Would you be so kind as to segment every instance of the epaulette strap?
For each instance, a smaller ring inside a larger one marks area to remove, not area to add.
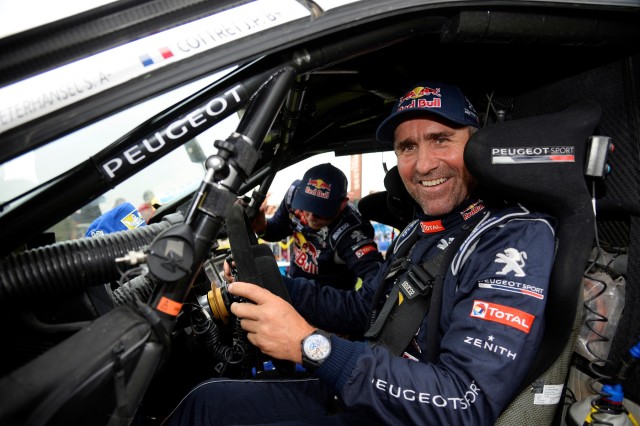
[[[420,220],[416,219],[406,226],[405,228],[398,236],[394,246],[393,255],[396,257],[400,257],[405,255],[414,244],[418,237],[418,224]]]
[[[474,251],[469,249],[474,246],[480,236],[485,232],[497,226],[500,226],[509,221],[521,217],[526,216],[531,212],[519,203],[510,211],[497,215],[492,214],[493,212],[486,214],[477,224],[463,243],[451,263],[451,268],[453,276],[457,275],[467,258]]]
[[[343,237],[348,234],[350,230],[360,225],[363,222],[354,214],[353,210],[348,213],[343,215],[339,224],[334,228],[329,236],[329,243],[331,248],[335,250],[338,244]]]

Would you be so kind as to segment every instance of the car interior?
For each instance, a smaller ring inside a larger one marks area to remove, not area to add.
[[[268,360],[276,367],[269,374],[298,375],[292,364],[268,359],[249,344],[228,308],[231,299],[220,270],[230,251],[242,280],[255,282],[288,300],[272,250],[259,240],[249,225],[279,172],[316,154],[331,153],[341,156],[391,151],[391,146],[375,141],[375,130],[410,83],[426,80],[457,84],[474,105],[482,124],[465,149],[465,163],[475,178],[494,195],[545,209],[558,219],[558,244],[547,305],[547,325],[540,353],[521,390],[496,424],[581,425],[592,406],[580,403],[600,393],[603,384],[621,383],[627,409],[637,416],[640,399],[638,368],[620,370],[640,341],[640,262],[635,261],[640,246],[640,5],[635,2],[404,2],[356,2],[326,9],[318,2],[295,2],[309,14],[142,74],[119,85],[28,119],[29,108],[0,110],[0,172],[15,159],[55,145],[58,139],[182,86],[204,80],[194,91],[135,122],[73,166],[18,195],[1,192],[0,302],[5,355],[0,372],[0,424],[159,424],[188,388],[209,377],[243,378],[260,373]],[[254,4],[247,1],[191,2],[122,1],[0,39],[0,100],[21,82],[139,38]],[[196,186],[161,204],[147,226],[92,238],[60,239],[55,226],[174,151],[187,152],[202,174]],[[385,190],[361,197],[357,206],[365,218],[401,230],[413,219],[415,209],[393,166],[384,179]],[[193,140],[233,116],[238,124],[226,135],[207,142],[213,154],[203,154]],[[551,155],[538,155],[549,148],[562,148]],[[625,286],[617,294],[611,281]],[[509,160],[495,160],[501,152]]]

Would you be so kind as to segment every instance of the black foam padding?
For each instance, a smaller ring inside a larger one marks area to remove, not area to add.
[[[274,294],[282,298],[291,304],[291,299],[285,286],[275,257],[270,247],[265,244],[260,244],[252,247],[253,256],[263,287],[267,289]]]
[[[366,219],[375,221],[402,230],[413,219],[417,206],[407,191],[400,177],[396,165],[386,173],[384,180],[385,191],[370,194],[362,198],[358,203],[358,208],[361,213]]]
[[[226,226],[232,254],[238,273],[238,277],[240,281],[254,283],[261,285],[260,278],[253,255],[252,247],[257,244],[257,239],[254,232],[251,228],[242,206],[238,204],[234,204],[227,210]]]

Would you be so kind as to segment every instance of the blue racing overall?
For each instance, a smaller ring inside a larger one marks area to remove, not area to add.
[[[465,203],[444,217],[418,216],[399,236],[392,254],[374,279],[367,280],[360,291],[346,292],[297,279],[286,279],[293,305],[313,325],[329,332],[362,334],[370,326],[385,303],[384,297],[372,307],[377,286],[384,285],[383,296],[393,288],[394,280],[385,280],[398,253],[415,264],[438,255],[460,232],[465,223],[472,219],[477,223],[460,247],[446,270],[438,328],[439,352],[435,362],[427,362],[425,354],[430,342],[426,341],[427,316],[402,354],[394,355],[385,347],[331,335],[332,351],[313,376],[306,380],[252,381],[217,380],[203,383],[186,397],[170,420],[173,424],[346,424],[441,425],[493,425],[500,414],[521,388],[523,380],[536,355],[544,328],[544,313],[550,276],[555,252],[555,221],[547,215],[531,211],[520,205],[490,204],[477,200]],[[342,406],[338,414],[331,410],[334,395]],[[399,297],[397,309],[401,309],[403,297]],[[401,248],[404,243],[411,244],[410,250]]]

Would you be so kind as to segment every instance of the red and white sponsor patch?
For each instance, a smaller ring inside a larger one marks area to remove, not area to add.
[[[440,219],[435,221],[421,221],[420,224],[422,232],[426,234],[440,232],[445,230],[445,228],[442,223]]]
[[[508,306],[476,300],[475,299],[470,316],[472,317],[503,324],[515,328],[528,334],[535,318],[535,316],[528,313]]]
[[[374,245],[367,245],[362,247],[358,250],[355,253],[358,258],[360,258],[365,255],[373,251],[377,250],[376,246]]]
[[[477,203],[471,204],[468,208],[461,212],[461,214],[464,220],[467,220],[472,217],[477,213],[483,210],[484,210],[485,206],[483,204],[481,199]]]

